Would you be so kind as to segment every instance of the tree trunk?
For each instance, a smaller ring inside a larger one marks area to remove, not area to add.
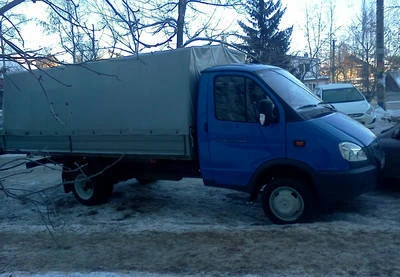
[[[178,9],[177,29],[177,48],[182,48],[183,46],[183,41],[184,27],[186,8],[187,4],[187,0],[179,0]]]

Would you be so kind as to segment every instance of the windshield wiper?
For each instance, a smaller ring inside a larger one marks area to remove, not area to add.
[[[309,108],[317,107],[317,104],[306,104],[308,105],[304,105],[297,108],[297,110],[299,110]]]
[[[309,108],[313,108],[319,106],[319,105],[323,105],[324,107],[334,111],[336,111],[336,110],[333,105],[330,104],[325,102],[320,102],[317,104],[309,104],[298,107],[297,110],[305,109]]]
[[[321,101],[323,102],[319,102],[318,105],[322,105],[327,108],[333,111],[336,111],[336,109],[331,103],[325,102]]]

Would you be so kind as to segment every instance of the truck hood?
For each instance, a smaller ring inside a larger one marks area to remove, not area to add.
[[[349,141],[359,144],[361,146],[367,146],[375,140],[376,136],[367,128],[360,123],[356,121],[344,114],[337,112],[332,114],[316,119],[316,123],[322,128],[332,134],[336,134],[340,133],[344,135],[349,137]]]

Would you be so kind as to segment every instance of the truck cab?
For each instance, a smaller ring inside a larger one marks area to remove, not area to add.
[[[261,191],[264,212],[276,223],[290,223],[308,220],[318,207],[333,205],[340,201],[351,199],[375,186],[379,169],[383,162],[383,158],[376,146],[374,134],[362,125],[343,114],[336,111],[331,105],[325,104],[298,80],[285,70],[273,66],[237,64],[233,65],[213,67],[202,72],[197,103],[197,111],[198,149],[201,174],[206,185],[231,188],[249,192],[254,200]]]

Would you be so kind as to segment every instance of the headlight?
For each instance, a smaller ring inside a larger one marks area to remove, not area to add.
[[[352,162],[363,161],[367,160],[367,157],[365,153],[359,145],[349,142],[341,142],[343,143],[339,143],[339,149],[342,156],[345,160]]]

